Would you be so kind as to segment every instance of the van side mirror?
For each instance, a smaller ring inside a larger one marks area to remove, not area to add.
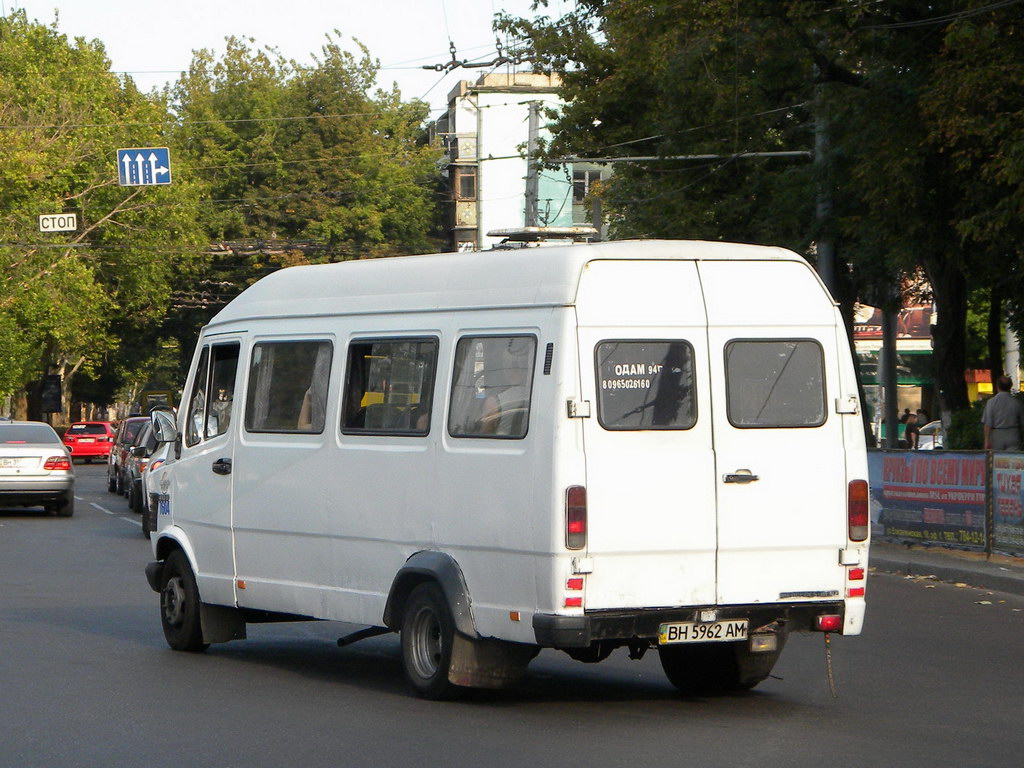
[[[153,407],[150,416],[154,434],[158,443],[167,443],[176,441],[178,438],[178,431],[176,425],[176,414],[174,410],[168,406],[160,406]]]

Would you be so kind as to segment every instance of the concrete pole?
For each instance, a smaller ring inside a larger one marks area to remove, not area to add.
[[[527,169],[525,196],[524,226],[530,227],[537,226],[538,218],[539,183],[539,170],[535,158],[537,149],[539,130],[539,117],[541,102],[532,100],[529,104],[528,122]]]

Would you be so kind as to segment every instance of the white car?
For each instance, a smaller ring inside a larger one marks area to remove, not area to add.
[[[50,425],[42,422],[4,421],[0,426],[0,507],[21,506],[41,506],[59,516],[70,517],[74,512],[74,474],[70,451]]]
[[[934,450],[943,448],[943,426],[941,420],[934,420],[919,429],[918,450]]]

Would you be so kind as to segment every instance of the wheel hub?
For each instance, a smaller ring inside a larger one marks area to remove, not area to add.
[[[180,626],[184,619],[184,613],[185,593],[181,578],[173,575],[167,582],[161,594],[161,605],[164,617],[168,624],[175,627]]]

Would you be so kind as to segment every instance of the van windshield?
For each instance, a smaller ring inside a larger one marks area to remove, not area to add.
[[[696,400],[694,386],[693,349],[688,342],[680,340],[662,340],[650,341],[619,340],[602,342],[597,345],[596,356],[599,422],[607,430],[689,429],[696,423]]]

